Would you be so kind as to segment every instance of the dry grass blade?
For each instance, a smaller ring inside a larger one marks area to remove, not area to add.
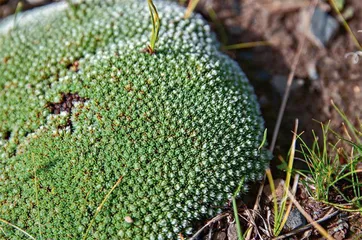
[[[337,14],[344,27],[351,37],[356,47],[360,50],[362,50],[362,48],[354,33],[353,32],[344,18],[337,5],[336,4],[335,0],[329,0],[330,4],[333,8]]]
[[[302,207],[294,197],[294,196],[287,188],[287,192],[288,196],[300,212],[307,220],[310,223],[315,227],[322,236],[329,240],[334,240],[334,238],[330,236],[326,230],[318,223],[312,219],[310,215],[306,212],[304,210]]]
[[[3,233],[6,237],[7,235],[1,226],[0,229]]]
[[[292,63],[291,70],[288,76],[286,88],[284,94],[282,101],[281,106],[279,110],[276,125],[273,134],[272,141],[270,146],[270,150],[273,151],[274,150],[280,127],[284,114],[287,102],[289,98],[290,91],[293,81],[295,74],[296,69],[299,62],[300,57],[306,41],[307,35],[303,35],[301,41],[299,41],[298,48],[295,56]],[[313,9],[313,10],[310,14],[310,16],[312,16],[314,12],[315,8],[315,5]]]
[[[190,0],[185,13],[184,17],[185,19],[189,18],[196,7],[199,1],[200,0]]]
[[[282,230],[284,228],[285,224],[287,221],[291,211],[292,207],[292,202],[290,202],[289,205],[288,205],[286,210],[282,221],[280,225],[281,225],[280,229]],[[296,174],[294,178],[293,186],[292,189],[292,193],[294,194],[296,193],[300,174]]]
[[[309,224],[306,225],[296,229],[283,235],[281,235],[272,239],[273,240],[280,240],[285,239],[289,237],[297,234],[301,232],[305,231],[313,226],[310,222]],[[315,222],[317,223],[321,223],[330,219],[337,215],[340,212],[337,210],[332,213],[333,209],[332,207],[331,210],[322,218]]]
[[[358,208],[360,209],[354,209],[352,205],[353,204],[336,204],[325,201],[320,201],[323,203],[327,205],[329,205],[339,210],[344,212],[357,213],[362,213],[362,209]]]
[[[273,204],[275,216],[277,216],[279,211],[278,210],[278,206],[276,194],[276,190],[275,187],[274,182],[270,168],[269,167],[266,171],[266,175],[268,179],[270,186],[273,202]]]
[[[260,46],[264,46],[271,45],[271,43],[267,41],[258,41],[254,42],[251,42],[241,43],[225,46],[222,48],[225,50],[231,50],[247,48],[255,47]]]
[[[287,219],[291,208],[291,204],[290,203],[286,212],[285,209],[287,201],[287,190],[289,189],[291,178],[294,161],[295,151],[296,142],[297,138],[298,125],[299,121],[296,118],[292,142],[290,150],[290,152],[287,170],[286,178],[284,186],[283,198],[282,199],[281,205],[278,212],[275,212],[274,215],[276,216],[274,230],[274,236],[278,236],[282,230]],[[297,177],[299,176],[298,174]],[[294,184],[296,187],[295,183]]]
[[[110,195],[113,191],[120,183],[123,178],[123,176],[121,176],[118,180],[113,186],[111,189],[106,195],[101,203],[97,208],[95,213],[86,231],[82,239],[85,240],[92,226],[97,215],[98,215],[102,208],[105,203],[109,197]]]
[[[31,239],[35,240],[37,238],[35,238],[25,231],[17,226],[1,218],[0,217],[0,222],[6,223],[5,224],[10,226],[16,229],[24,234]]]
[[[230,213],[225,213],[221,214],[215,217],[209,221],[193,235],[189,240],[195,240],[200,233],[207,227],[213,223],[222,219],[230,215],[228,214]]]

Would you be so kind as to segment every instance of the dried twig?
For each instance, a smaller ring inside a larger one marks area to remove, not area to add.
[[[121,176],[116,183],[115,183],[111,189],[106,195],[101,203],[97,208],[95,213],[83,237],[83,240],[85,240],[87,238],[88,232],[89,232],[96,217],[101,210],[103,206],[115,188],[119,185],[123,178],[123,176]]]
[[[196,239],[197,236],[207,227],[215,222],[220,220],[230,215],[229,213],[225,213],[218,215],[209,221],[200,229],[188,240],[192,240]]]
[[[287,192],[288,196],[300,212],[307,220],[311,225],[317,229],[322,236],[329,240],[334,240],[334,238],[330,236],[326,230],[317,222],[313,220],[309,214],[305,211],[299,203],[294,197],[292,193],[291,193],[288,188]]]
[[[35,238],[25,231],[19,227],[1,218],[0,217],[0,222],[6,223],[5,224],[10,226],[16,229],[24,234],[31,239],[35,240]]]
[[[271,143],[269,149],[272,153],[274,151],[276,140],[277,139],[281,123],[285,111],[286,105],[287,102],[289,97],[291,86],[293,82],[294,77],[297,65],[298,65],[300,57],[306,41],[307,36],[303,34],[301,41],[299,41],[297,52],[295,56],[294,57],[290,73],[288,77],[287,83],[282,102],[281,106],[279,110],[278,116],[275,128],[273,134]],[[262,180],[261,185],[259,189],[255,204],[253,209],[256,211],[259,207],[259,204],[264,186],[265,185],[266,175],[264,175],[264,179]],[[316,0],[311,3],[312,10],[310,12],[310,20],[313,15],[318,1],[319,0]],[[253,226],[249,224],[248,234],[247,235],[245,239],[248,240],[251,238],[252,230]],[[255,214],[253,214],[253,218],[255,218]],[[308,27],[311,26],[309,22]]]
[[[187,19],[189,18],[196,7],[199,1],[200,0],[190,0],[189,4],[188,5],[185,13],[184,18]]]
[[[348,32],[352,39],[356,47],[360,50],[362,50],[362,47],[359,42],[355,35],[344,18],[342,14],[336,4],[335,0],[329,0],[330,4],[333,8],[337,14],[339,19],[341,22],[346,31]]]

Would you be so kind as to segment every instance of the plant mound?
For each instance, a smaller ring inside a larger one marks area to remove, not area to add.
[[[151,25],[146,1],[100,1],[72,4],[58,3],[9,18],[0,24],[0,217],[38,239],[79,239],[83,237],[95,239],[174,239],[180,234],[187,236],[196,230],[192,228],[194,221],[213,216],[225,205],[241,180],[252,181],[261,177],[270,157],[266,151],[258,149],[263,137],[263,123],[255,95],[244,74],[235,62],[218,51],[218,44],[204,20],[198,15],[184,20],[184,9],[170,2],[155,1],[162,21],[156,54],[148,54],[141,50],[147,46]],[[20,239],[25,237],[24,233],[1,221],[0,238]]]

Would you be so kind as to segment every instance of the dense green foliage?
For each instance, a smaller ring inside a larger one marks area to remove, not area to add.
[[[248,181],[256,180],[262,175],[269,158],[267,151],[258,150],[263,134],[263,123],[254,93],[243,73],[236,63],[218,51],[218,45],[208,26],[199,16],[183,19],[184,9],[172,3],[156,2],[162,22],[157,53],[152,55],[142,52],[149,40],[151,25],[146,1],[99,0],[70,6],[63,2],[19,15],[15,20],[11,17],[0,25],[0,217],[21,228],[38,239],[78,239],[83,237],[99,206],[119,178],[124,177],[111,194],[96,217],[87,237],[94,239],[171,239],[181,233],[185,236],[193,232],[192,225],[196,220],[212,216],[224,206],[242,178]],[[0,222],[0,238],[21,239],[26,235],[9,225]]]

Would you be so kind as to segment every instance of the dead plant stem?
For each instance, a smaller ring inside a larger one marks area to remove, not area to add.
[[[287,84],[284,94],[281,106],[280,107],[277,120],[276,125],[274,129],[271,143],[269,149],[272,153],[274,151],[276,140],[277,139],[281,123],[285,110],[287,102],[289,97],[291,86],[292,85],[296,69],[299,62],[300,57],[306,41],[307,36],[308,35],[304,34],[298,44],[298,47],[296,55],[294,57],[290,73],[288,77]],[[261,183],[253,210],[255,211],[259,208],[259,204],[264,186],[265,184],[266,176],[264,173],[264,177]],[[318,0],[314,0],[311,4],[310,18],[309,19],[313,16]],[[251,238],[252,230],[253,226],[249,223],[248,229],[248,233],[245,239],[248,240]],[[307,26],[308,28],[310,25],[310,20]],[[253,214],[253,218],[255,218],[255,214]]]

